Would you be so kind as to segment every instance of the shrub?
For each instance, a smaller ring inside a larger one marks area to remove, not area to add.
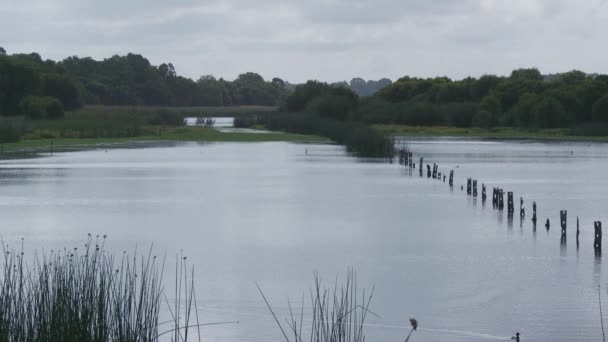
[[[50,119],[58,119],[63,117],[64,115],[64,108],[62,103],[58,100],[54,98],[50,98],[47,103],[46,106],[46,117]]]
[[[50,119],[56,119],[64,117],[64,111],[63,104],[57,99],[53,97],[48,97],[26,96],[20,102],[20,109],[22,114],[34,120],[49,118]]]
[[[19,105],[21,113],[31,119],[44,119],[46,112],[46,107],[44,102],[44,98],[40,97],[32,96],[26,96],[21,100]]]

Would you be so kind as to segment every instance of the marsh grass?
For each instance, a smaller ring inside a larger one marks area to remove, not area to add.
[[[28,259],[23,250],[23,243],[20,249],[9,250],[3,242],[4,265],[0,274],[0,341],[19,342],[24,341],[78,341],[82,342],[113,341],[135,342],[142,341],[158,341],[161,335],[170,335],[172,341],[186,341],[193,336],[189,332],[199,326],[192,271],[188,270],[185,257],[177,258],[174,294],[176,299],[169,304],[163,286],[164,262],[152,255],[152,249],[140,256],[136,250],[131,258],[125,251],[118,259],[105,251],[105,237],[89,237],[82,249],[55,251],[35,255]],[[169,306],[171,321],[159,322],[161,305],[166,302]]]
[[[281,322],[258,284],[258,289],[286,342],[300,342],[306,340],[313,342],[361,342],[365,341],[364,327],[368,314],[376,316],[369,308],[374,292],[373,288],[369,293],[357,287],[356,273],[350,269],[343,283],[339,284],[337,278],[333,288],[325,286],[316,272],[314,285],[310,292],[310,300],[311,312],[304,313],[304,301],[299,313],[295,312],[289,302],[289,317],[285,319],[285,325]],[[304,328],[305,314],[307,326]]]

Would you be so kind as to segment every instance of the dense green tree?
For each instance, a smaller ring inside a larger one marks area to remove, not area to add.
[[[593,121],[600,122],[608,122],[608,95],[606,95],[601,98],[593,105],[592,112]]]
[[[523,69],[519,69],[513,70],[510,76],[510,79],[516,81],[542,81],[543,77],[539,70],[535,68],[521,68]]]
[[[6,56],[7,52],[6,51],[3,47],[0,47],[0,56]]]
[[[551,97],[544,97],[535,104],[532,110],[532,114],[534,119],[534,123],[537,127],[544,128],[548,128],[565,127],[565,111],[563,107],[560,102],[555,99]]]
[[[472,123],[473,126],[483,128],[488,128],[490,127],[492,123],[493,117],[492,113],[486,110],[481,110],[474,115],[476,116],[473,116]]]
[[[69,77],[57,74],[49,74],[44,76],[42,82],[44,95],[54,97],[60,100],[64,107],[68,110],[73,110],[80,107],[82,105],[80,97],[80,94],[76,85]]]

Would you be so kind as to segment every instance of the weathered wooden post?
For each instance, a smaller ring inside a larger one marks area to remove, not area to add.
[[[409,152],[409,167],[412,168],[413,166],[413,153],[411,152]]]
[[[514,211],[514,207],[513,192],[508,192],[507,201],[508,199],[508,213],[511,215],[513,215]]]
[[[595,222],[594,223],[595,233],[594,248],[596,252],[601,252],[602,244],[602,226],[601,221],[597,221]]]
[[[504,193],[503,189],[498,189],[498,206],[500,211],[504,210]]]
[[[420,157],[419,170],[420,177],[424,176],[423,175],[423,159],[424,161],[423,157]]]
[[[436,179],[437,178],[438,166],[435,162],[433,166],[433,171],[432,175],[433,179]]]
[[[560,220],[561,232],[562,236],[565,236],[566,234],[567,222],[567,211],[565,210],[561,210],[560,213]]]
[[[537,222],[537,206],[536,202],[533,202],[533,212],[532,221],[535,226]]]
[[[449,186],[452,187],[453,187],[454,174],[454,170],[451,170],[450,173],[449,182]]]
[[[486,185],[484,184],[482,184],[482,202],[485,203],[487,198],[486,189]]]
[[[427,164],[427,178],[431,178],[432,175],[430,166],[431,165]]]
[[[577,247],[579,243],[580,228],[579,230],[579,218],[577,215],[577,231],[576,235]]]
[[[523,197],[520,197],[520,217],[522,220],[525,216],[525,212],[524,203]]]
[[[550,228],[550,221],[548,217],[545,224],[545,226],[547,230],[547,232]]]
[[[477,181],[478,180],[473,180],[473,197],[476,198],[478,194]]]
[[[443,183],[447,182],[446,181],[446,176],[444,173],[443,178]]]
[[[467,195],[471,195],[472,193],[472,180],[471,178],[467,178]]]

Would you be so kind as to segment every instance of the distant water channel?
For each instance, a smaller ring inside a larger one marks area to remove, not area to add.
[[[180,249],[195,266],[199,314],[203,322],[236,321],[240,324],[203,327],[204,341],[281,341],[281,336],[255,287],[258,282],[280,316],[287,316],[287,298],[296,303],[308,296],[315,269],[332,285],[337,273],[343,276],[349,266],[357,269],[359,286],[376,289],[371,308],[380,318],[370,316],[367,332],[368,341],[402,341],[408,333],[408,317],[418,318],[420,328],[412,341],[472,341],[505,340],[519,330],[524,341],[584,341],[601,339],[597,285],[603,286],[602,299],[607,303],[608,234],[604,235],[605,255],[596,259],[593,249],[593,220],[603,220],[608,227],[608,144],[584,143],[499,142],[467,140],[409,140],[409,147],[428,162],[438,162],[441,171],[455,170],[456,185],[453,191],[444,183],[405,173],[398,165],[364,161],[347,155],[342,146],[281,143],[183,143],[139,149],[118,149],[60,153],[48,158],[0,161],[0,198],[1,236],[12,247],[25,238],[26,252],[81,245],[88,233],[109,235],[108,248],[118,255],[124,250],[153,246],[171,265]],[[517,213],[512,225],[504,216],[459,191],[468,176],[488,185],[489,196],[494,185],[515,192],[517,212],[520,195],[524,197],[528,216],[521,226]],[[566,245],[560,245],[559,211],[563,209],[568,210],[568,236]],[[532,200],[538,203],[539,223],[535,233],[530,222]],[[580,247],[575,244],[576,215],[581,223]],[[543,223],[549,216],[552,228],[546,232]]]

